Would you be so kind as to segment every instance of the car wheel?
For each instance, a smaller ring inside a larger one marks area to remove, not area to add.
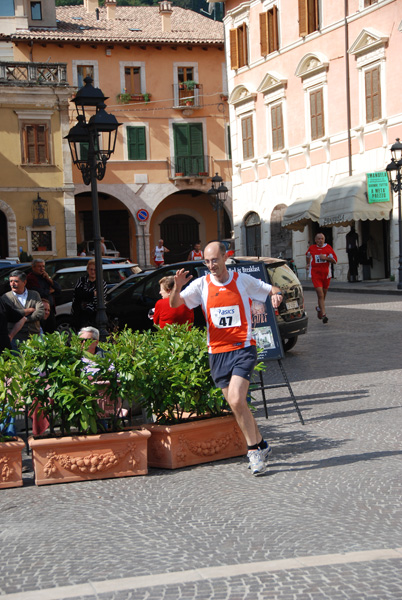
[[[282,343],[284,351],[287,352],[294,348],[295,344],[296,345],[298,338],[298,336],[295,336],[290,338],[284,339],[282,339]]]
[[[66,316],[62,316],[58,318],[56,318],[56,330],[60,333],[64,332],[68,332],[69,334],[74,333],[75,333],[75,330],[73,326],[72,319]]]

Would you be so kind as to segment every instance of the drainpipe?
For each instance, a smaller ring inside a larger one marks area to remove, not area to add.
[[[346,97],[347,119],[347,133],[348,155],[348,160],[349,176],[351,176],[353,172],[352,163],[352,156],[351,133],[351,109],[350,86],[350,79],[349,56],[348,52],[349,44],[349,40],[348,23],[347,19],[348,15],[348,0],[344,0],[344,12],[345,16],[344,20],[345,24],[345,69]]]

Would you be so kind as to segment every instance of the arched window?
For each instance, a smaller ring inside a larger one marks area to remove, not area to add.
[[[260,218],[258,214],[252,211],[245,219],[246,239],[246,256],[261,256],[261,222]]]

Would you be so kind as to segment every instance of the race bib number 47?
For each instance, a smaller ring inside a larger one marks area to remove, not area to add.
[[[239,306],[235,305],[235,306],[222,307],[212,308],[210,310],[210,315],[213,323],[216,328],[221,328],[236,327],[241,325]]]

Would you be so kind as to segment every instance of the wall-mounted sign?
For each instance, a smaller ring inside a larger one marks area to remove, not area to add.
[[[145,209],[141,209],[137,211],[136,216],[139,222],[145,223],[149,218],[149,212]]]
[[[380,171],[382,172],[366,173],[367,181],[367,189],[368,201],[369,203],[382,202],[388,202],[390,199],[389,188],[389,184],[388,177],[386,171]]]

